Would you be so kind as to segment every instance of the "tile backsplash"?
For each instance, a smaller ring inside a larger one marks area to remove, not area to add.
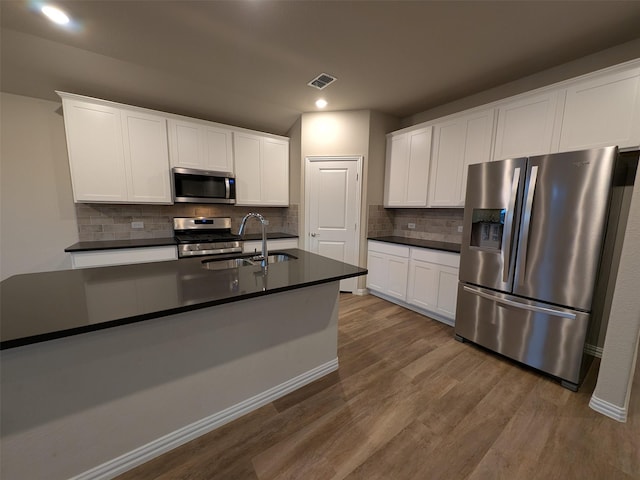
[[[292,205],[288,207],[244,207],[214,204],[140,205],[98,204],[75,204],[80,241],[118,240],[173,237],[173,217],[209,216],[214,217],[232,217],[232,231],[237,231],[243,216],[252,211],[261,212],[269,221],[268,232],[282,232],[297,235],[298,213],[298,205]],[[247,223],[247,233],[260,233],[260,222],[252,221]],[[144,228],[132,228],[132,222],[142,222]]]
[[[381,205],[370,205],[368,219],[368,236],[382,236],[391,235],[409,238],[423,239],[456,243],[461,243],[462,235],[457,229],[463,225],[463,217],[464,209],[435,208],[415,209],[386,209]],[[413,224],[416,228],[409,228],[409,224]]]

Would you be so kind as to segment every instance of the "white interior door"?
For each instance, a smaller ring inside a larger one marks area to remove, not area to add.
[[[360,194],[360,173],[362,156],[351,157],[307,157],[305,174],[306,182],[306,250],[353,265],[358,265],[359,216],[361,199]],[[341,280],[340,291],[354,292],[357,288],[357,278]]]

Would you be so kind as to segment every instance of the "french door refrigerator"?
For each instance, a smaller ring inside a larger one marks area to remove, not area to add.
[[[614,169],[618,153],[617,146],[607,148],[512,159],[469,166],[465,203],[455,333],[457,339],[470,341],[559,378],[566,388],[576,391],[589,364],[583,354],[604,240]]]

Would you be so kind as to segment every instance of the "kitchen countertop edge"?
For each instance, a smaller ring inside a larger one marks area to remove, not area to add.
[[[150,247],[165,246],[173,246],[178,245],[173,237],[162,237],[164,238],[142,239],[112,240],[94,241],[80,241],[64,249],[66,253],[74,253],[92,251]],[[296,235],[280,232],[267,233],[268,239],[275,240],[275,239],[300,238]],[[245,241],[261,240],[261,234],[246,234],[244,238]]]
[[[283,252],[292,252],[298,259],[309,258],[305,263],[311,262],[307,268],[318,269],[322,263],[340,263],[344,266],[327,267],[327,272],[313,278],[298,281],[265,290],[254,290],[243,293],[233,293],[223,294],[202,300],[196,303],[177,305],[173,307],[141,313],[103,321],[96,323],[80,324],[59,329],[28,334],[24,336],[0,341],[0,351],[39,343],[140,322],[191,311],[279,293],[364,275],[368,273],[367,269],[346,264],[296,249],[283,250]],[[103,269],[109,269],[113,272],[131,267],[127,266],[101,267]],[[99,269],[90,269],[71,270],[69,274],[75,275],[80,274],[82,270],[99,272]],[[200,260],[187,259],[175,261],[196,263]],[[159,262],[159,267],[166,268],[166,262]],[[44,272],[44,275],[58,274],[61,272]],[[25,274],[20,277],[35,276],[39,274]],[[142,264],[149,268],[154,268],[152,264]],[[11,277],[2,283],[13,278]]]
[[[437,250],[454,253],[460,253],[461,245],[456,243],[419,239],[396,236],[381,236],[379,237],[368,237],[368,240],[384,242],[416,247]]]

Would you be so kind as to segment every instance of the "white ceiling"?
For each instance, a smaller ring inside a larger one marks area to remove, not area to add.
[[[315,111],[314,101],[322,94],[329,102],[328,110],[373,109],[402,118],[640,37],[640,1],[469,1],[281,1],[259,0],[212,1],[61,0],[54,2],[65,9],[78,23],[75,31],[60,29],[28,7],[36,0],[0,0],[1,32],[1,91],[57,101],[54,90],[67,91],[281,134],[285,134],[302,112]],[[339,79],[321,93],[305,84],[323,71]]]

